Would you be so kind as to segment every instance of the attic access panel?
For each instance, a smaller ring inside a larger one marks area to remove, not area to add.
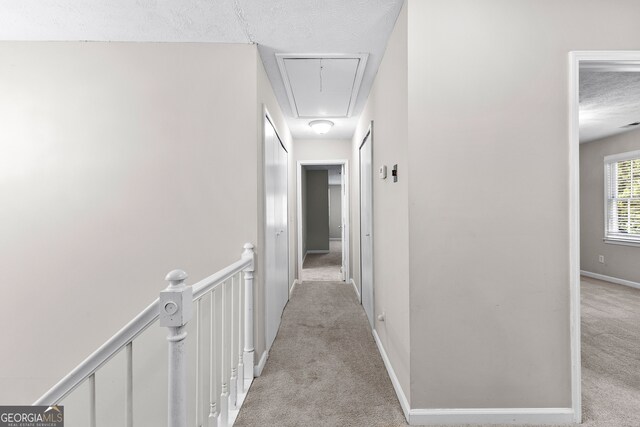
[[[300,118],[314,118],[321,117],[342,118],[351,117],[362,81],[368,54],[276,54],[277,60],[291,107],[293,115]]]

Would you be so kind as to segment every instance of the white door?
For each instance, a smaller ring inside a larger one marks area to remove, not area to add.
[[[347,268],[349,260],[348,259],[349,254],[348,251],[348,221],[346,213],[348,211],[347,206],[346,188],[345,171],[345,167],[344,163],[341,167],[341,232],[342,254],[342,266],[341,270],[342,274],[342,280],[345,281],[349,280]]]
[[[265,209],[265,289],[266,340],[267,348],[270,348],[276,336],[280,323],[283,310],[288,300],[288,231],[287,216],[288,206],[287,183],[287,154],[271,122],[265,117],[264,141]]]
[[[370,322],[373,329],[374,307],[373,276],[373,235],[372,231],[373,227],[372,216],[372,150],[371,131],[365,137],[359,151],[360,165],[360,242],[361,268],[361,296],[362,304]]]

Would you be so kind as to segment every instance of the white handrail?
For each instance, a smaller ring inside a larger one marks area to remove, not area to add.
[[[155,300],[114,335],[37,400],[32,405],[51,406],[57,404],[79,386],[119,352],[129,344],[157,320],[159,316],[159,297]],[[247,244],[241,259],[193,285],[192,289],[194,302],[198,300],[236,274],[246,269],[253,270],[254,262],[252,244]]]
[[[32,404],[35,405],[45,405],[50,406],[58,403],[81,384],[114,356],[123,348],[132,341],[158,319],[159,312],[158,303],[159,301],[157,297],[153,302],[126,325],[82,362],[41,397]]]
[[[192,285],[193,298],[194,302],[201,298],[209,292],[210,292],[230,278],[239,272],[249,267],[253,264],[253,260],[249,258],[237,261],[214,274]]]

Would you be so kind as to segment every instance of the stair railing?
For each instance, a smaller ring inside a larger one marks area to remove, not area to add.
[[[33,404],[52,406],[57,404],[87,380],[89,381],[89,426],[96,427],[96,372],[123,349],[126,349],[125,398],[125,427],[133,427],[133,341],[159,318],[160,326],[168,328],[169,357],[168,370],[168,427],[187,427],[187,363],[185,345],[187,334],[185,327],[191,318],[195,305],[196,319],[196,422],[198,426],[204,426],[203,413],[208,412],[207,422],[208,427],[226,427],[232,424],[253,380],[254,354],[253,331],[253,283],[255,260],[253,244],[244,244],[244,250],[239,260],[191,286],[184,285],[188,275],[183,270],[173,270],[167,275],[168,287],[160,292],[160,296],[93,353],[62,379]],[[202,345],[203,338],[200,312],[204,310],[202,300],[205,295],[210,295],[209,319],[211,336],[209,340],[209,393],[204,392]],[[208,404],[207,412],[203,406],[206,400]]]

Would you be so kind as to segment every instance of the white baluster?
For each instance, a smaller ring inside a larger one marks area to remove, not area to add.
[[[187,423],[187,367],[185,339],[187,335],[185,326],[191,318],[193,300],[191,287],[185,286],[184,282],[188,276],[183,270],[174,270],[165,277],[171,283],[164,291],[160,292],[159,318],[161,327],[168,327],[169,333],[167,340],[169,344],[168,349],[168,427],[185,427]]]
[[[96,393],[95,372],[89,376],[89,427],[96,427]]]
[[[238,357],[238,393],[242,394],[245,393],[244,382],[243,348],[244,342],[244,319],[243,298],[244,296],[242,279],[242,275],[241,271],[238,275],[238,339],[237,351]]]
[[[228,408],[229,398],[227,377],[226,360],[229,356],[225,357],[228,349],[226,341],[226,329],[228,322],[226,317],[229,310],[225,308],[226,304],[226,290],[227,282],[221,283],[221,298],[222,302],[221,307],[221,365],[220,369],[221,375],[220,415],[220,423],[222,427],[228,427],[228,415],[229,417]]]
[[[236,348],[235,344],[237,323],[236,319],[237,313],[237,308],[235,305],[237,277],[235,275],[231,278],[230,291],[230,323],[229,327],[230,335],[229,339],[230,343],[229,351],[230,355],[230,362],[231,372],[229,386],[230,384],[230,407],[236,410],[237,396],[237,369],[235,361],[236,361]]]
[[[216,346],[217,336],[217,332],[215,328],[216,323],[215,318],[216,311],[215,310],[215,290],[211,292],[210,305],[210,387],[209,391],[210,411],[208,419],[208,427],[217,427],[218,423],[218,415],[216,403],[217,401],[217,377],[216,354],[217,350]]]
[[[253,380],[254,358],[253,325],[253,282],[255,262],[254,256],[253,245],[249,243],[244,245],[244,251],[242,255],[242,259],[251,259],[252,263],[244,271],[245,304],[244,341],[244,352],[243,356],[244,368],[244,377],[249,380]]]
[[[125,383],[126,381],[125,390],[125,427],[133,427],[133,354],[132,341],[126,345],[126,376]]]
[[[201,427],[203,422],[202,417],[203,417],[201,401],[202,397],[202,382],[201,378],[202,372],[201,344],[202,338],[202,333],[200,321],[201,311],[201,299],[199,299],[196,304],[196,366],[195,383],[196,391],[195,395],[196,405],[195,412],[196,410],[196,426]]]

